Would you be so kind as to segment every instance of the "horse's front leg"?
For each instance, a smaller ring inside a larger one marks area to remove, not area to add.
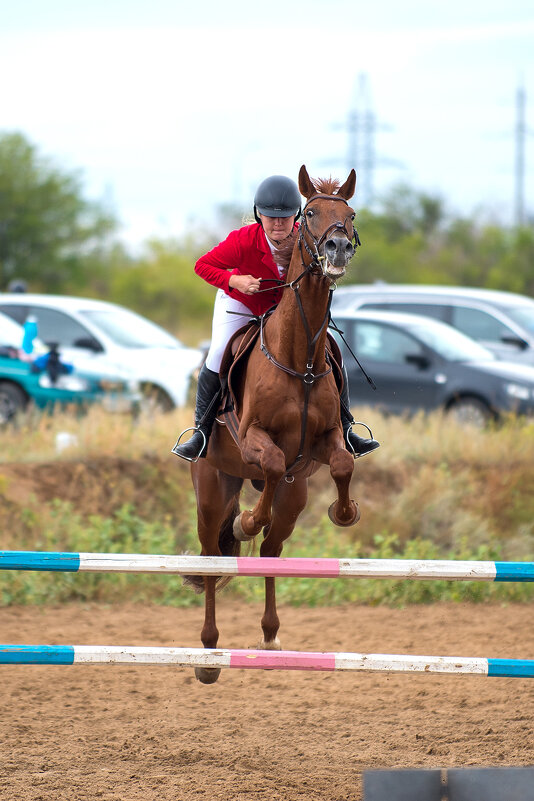
[[[327,442],[327,456],[331,475],[336,485],[338,493],[338,499],[331,504],[328,514],[333,523],[339,526],[348,526],[356,524],[360,518],[359,504],[351,499],[349,493],[351,480],[354,468],[354,457],[345,447],[342,435],[337,428],[328,433]]]
[[[234,537],[239,540],[248,540],[257,535],[271,520],[273,499],[277,487],[286,470],[285,457],[281,449],[276,446],[268,434],[262,429],[256,426],[249,427],[241,445],[241,454],[243,461],[247,464],[255,465],[261,469],[264,479],[264,488],[254,508],[249,511],[245,510],[234,520]]]

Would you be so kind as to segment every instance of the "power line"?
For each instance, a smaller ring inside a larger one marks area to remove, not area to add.
[[[518,227],[525,224],[525,144],[527,131],[526,124],[526,91],[523,85],[519,85],[516,92],[516,112],[515,135],[515,223]]]

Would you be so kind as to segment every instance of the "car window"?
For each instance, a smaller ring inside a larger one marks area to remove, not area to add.
[[[18,348],[22,347],[24,332],[20,325],[17,323],[10,317],[0,314],[0,345]]]
[[[524,305],[513,307],[506,307],[505,311],[511,319],[532,334],[534,334],[534,304],[530,305]]]
[[[28,316],[29,312],[29,308],[26,304],[22,305],[16,304],[0,304],[0,311],[2,312],[17,322],[22,325],[25,321]]]
[[[485,347],[456,329],[437,322],[421,320],[421,323],[410,323],[410,330],[424,343],[449,361],[465,362],[476,361],[490,361],[496,358],[492,352]]]
[[[145,318],[129,310],[120,308],[110,308],[112,309],[81,310],[80,314],[89,319],[93,325],[105,332],[116,344],[126,347],[135,348],[146,348],[151,347],[174,348],[181,347],[181,343],[164,329]]]
[[[355,322],[353,332],[353,340],[355,344],[357,358],[368,359],[383,362],[401,364],[406,364],[406,356],[424,355],[423,348],[409,335],[395,328],[372,322]]]
[[[484,311],[478,309],[467,307],[459,306],[452,309],[452,325],[457,328],[462,332],[476,340],[499,343],[505,337],[514,335],[513,331],[494,316]]]
[[[63,347],[77,347],[76,343],[80,340],[89,338],[93,341],[94,337],[89,330],[68,315],[60,311],[48,308],[31,306],[30,313],[36,317],[38,325],[38,332],[40,339],[47,343],[57,343]]]
[[[397,301],[393,302],[369,302],[362,304],[361,309],[370,309],[402,312],[427,316],[446,322],[450,321],[450,307],[443,304],[430,304]]]

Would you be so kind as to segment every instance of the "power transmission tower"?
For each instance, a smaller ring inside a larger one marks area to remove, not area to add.
[[[390,126],[379,121],[372,107],[372,102],[368,76],[365,72],[359,74],[355,90],[353,103],[347,115],[346,122],[333,127],[347,131],[347,147],[345,163],[348,172],[354,166],[357,172],[358,180],[359,197],[363,206],[369,207],[374,199],[374,180],[376,168],[383,166],[398,167],[402,168],[403,164],[396,160],[376,155],[375,138],[378,130],[392,130]]]

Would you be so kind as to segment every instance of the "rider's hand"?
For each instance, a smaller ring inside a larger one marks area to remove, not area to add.
[[[260,279],[254,277],[250,275],[233,274],[230,278],[229,283],[230,287],[248,295],[255,294],[260,288]]]

